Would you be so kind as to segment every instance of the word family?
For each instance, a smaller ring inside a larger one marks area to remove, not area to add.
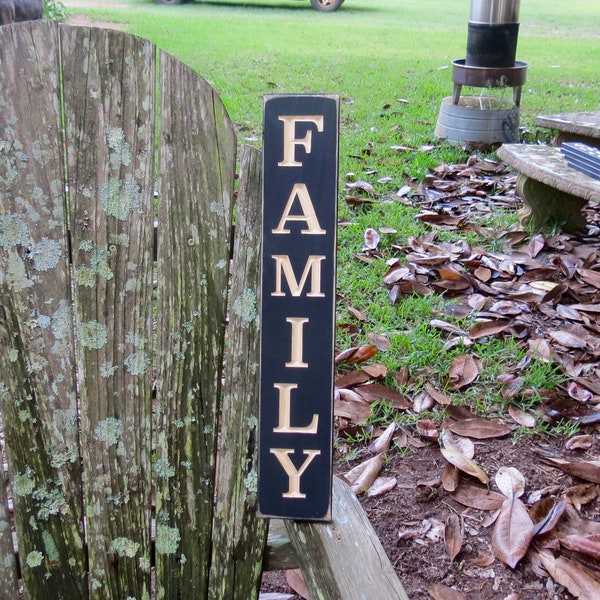
[[[260,515],[301,520],[329,520],[331,516],[333,381],[333,354],[334,350],[339,98],[332,95],[266,96],[264,105],[262,287],[258,499]]]

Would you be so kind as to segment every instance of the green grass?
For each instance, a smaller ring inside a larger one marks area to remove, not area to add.
[[[263,94],[272,93],[334,92],[341,96],[340,179],[339,217],[346,224],[339,228],[338,287],[341,297],[337,319],[344,323],[352,319],[346,308],[351,305],[368,315],[360,333],[339,333],[338,348],[367,342],[367,333],[390,334],[391,348],[376,358],[387,365],[391,373],[406,365],[413,375],[430,366],[429,380],[444,389],[444,376],[453,357],[466,348],[444,349],[444,338],[428,324],[445,301],[438,296],[406,298],[392,306],[381,279],[387,268],[384,260],[395,255],[392,244],[404,245],[409,237],[421,235],[427,228],[414,219],[414,211],[389,198],[407,182],[416,182],[439,163],[462,161],[467,155],[458,147],[438,144],[434,132],[441,100],[452,93],[451,62],[465,56],[469,3],[436,0],[347,0],[339,12],[324,14],[311,10],[309,0],[211,0],[174,6],[158,6],[151,0],[133,1],[124,9],[122,1],[108,0],[101,9],[79,10],[95,18],[128,23],[128,31],[150,39],[203,75],[219,93],[239,131],[240,141],[260,145]],[[596,0],[528,0],[522,3],[517,58],[530,64],[522,98],[521,123],[527,140],[548,139],[550,133],[534,129],[533,120],[538,113],[600,109],[597,84],[600,17]],[[524,358],[524,350],[511,338],[476,345],[468,350],[479,357],[484,366],[479,382],[464,393],[453,393],[453,398],[483,413],[506,408],[497,375],[514,371]],[[540,393],[557,385],[563,379],[556,369],[533,360],[523,368],[524,385],[537,391],[520,403],[525,409],[538,402]],[[365,228],[394,227],[398,233],[382,236],[383,259],[367,265],[353,257],[362,250]],[[373,184],[377,193],[374,204],[359,207],[349,206],[344,200],[343,183],[361,179]],[[513,214],[500,211],[483,224],[502,232],[515,219]],[[467,241],[501,249],[502,238],[483,238],[472,232],[465,234]],[[427,152],[395,150],[394,145],[419,149],[426,144],[437,147]],[[373,417],[378,422],[392,417],[379,406]],[[512,90],[490,90],[487,94],[510,95]]]

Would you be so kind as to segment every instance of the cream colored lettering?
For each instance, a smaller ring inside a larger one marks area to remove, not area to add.
[[[291,354],[290,361],[284,364],[286,367],[297,368],[308,368],[308,363],[303,361],[303,345],[304,325],[309,322],[309,318],[290,317],[285,320],[291,324]]]
[[[279,383],[275,383],[274,386],[279,392],[279,425],[273,429],[273,432],[278,433],[311,434],[316,434],[318,430],[319,415],[314,413],[310,424],[306,426],[291,426],[291,391],[298,388],[298,384]]]
[[[282,494],[282,498],[294,498],[301,499],[306,498],[306,494],[301,493],[300,489],[301,477],[315,457],[321,454],[321,450],[302,450],[307,457],[301,467],[297,470],[289,455],[294,453],[294,449],[279,449],[271,448],[270,453],[274,454],[280,463],[289,478],[288,491]]]
[[[278,162],[278,166],[287,167],[298,167],[303,166],[301,162],[296,161],[295,156],[295,150],[296,146],[303,146],[307,154],[311,154],[312,136],[312,131],[308,130],[304,138],[296,138],[296,123],[300,122],[305,123],[315,123],[318,132],[323,132],[324,115],[319,115],[291,116],[278,116],[279,120],[283,122],[284,126],[283,133],[283,160]]]
[[[311,275],[311,282],[310,291],[306,297],[323,297],[326,295],[321,292],[321,263],[327,256],[313,255],[309,256],[304,269],[303,273],[299,282],[297,281],[289,256],[285,255],[271,255],[276,263],[275,291],[270,294],[273,296],[284,296],[287,294],[282,291],[282,272],[290,290],[292,296],[296,297],[300,296],[310,273]]]
[[[307,227],[301,230],[301,234],[312,235],[325,235],[326,231],[321,228],[310,196],[307,188],[304,183],[296,183],[291,192],[286,205],[282,216],[277,228],[272,230],[272,234],[289,234],[290,230],[286,228],[287,221],[305,222]],[[299,200],[302,210],[302,214],[290,214],[296,198]]]

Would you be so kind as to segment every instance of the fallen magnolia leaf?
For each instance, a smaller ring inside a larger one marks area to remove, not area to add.
[[[430,441],[434,441],[438,440],[439,436],[439,432],[436,425],[432,420],[428,419],[421,419],[416,422],[416,428],[420,436]]]
[[[367,374],[373,379],[382,379],[386,377],[387,373],[387,367],[381,363],[371,363],[361,367],[361,370]]]
[[[565,448],[569,450],[585,450],[590,449],[594,441],[594,436],[587,434],[582,435],[577,435],[569,438],[565,444]]]
[[[459,483],[460,477],[460,471],[453,465],[449,463],[446,463],[441,476],[442,485],[445,491],[450,492],[454,492],[457,488]]]
[[[560,556],[555,558],[551,552],[544,550],[538,550],[536,553],[539,558],[541,563],[553,580],[567,589],[572,595],[581,600],[597,600],[600,596],[600,582],[597,574],[584,567],[578,563]]]
[[[570,461],[548,456],[541,454],[541,459],[545,462],[558,468],[568,474],[593,483],[600,483],[600,461]]]
[[[492,552],[496,558],[514,569],[526,553],[533,537],[534,525],[523,502],[514,497],[505,499],[495,524],[492,536]]]
[[[378,437],[368,446],[368,450],[373,454],[379,454],[384,453],[388,451],[391,443],[391,441],[396,429],[396,423],[393,422],[388,426],[382,434]]]
[[[384,494],[390,492],[397,484],[397,479],[394,477],[378,477],[373,483],[369,489],[367,493],[367,497],[376,497]]]
[[[509,405],[508,412],[511,418],[519,425],[523,427],[531,428],[535,427],[536,421],[534,415],[526,412],[514,405]]]
[[[418,414],[425,411],[430,409],[434,406],[435,402],[433,398],[425,391],[422,391],[415,395],[413,402],[413,410]]]
[[[445,533],[444,537],[446,550],[451,560],[453,561],[462,549],[463,539],[463,530],[461,518],[455,513],[451,513],[446,520]]]
[[[511,326],[512,320],[508,319],[497,319],[490,321],[486,321],[478,323],[469,331],[469,338],[473,340],[479,339],[483,337],[492,336],[504,331]]]
[[[368,360],[377,354],[378,351],[377,346],[369,344],[356,348],[354,352],[348,357],[344,360],[348,364],[354,364],[367,361]]]
[[[484,484],[489,484],[489,478],[483,469],[476,464],[473,460],[468,458],[463,454],[456,450],[445,448],[441,448],[440,450],[445,459],[461,471],[470,475],[476,478]]]
[[[456,391],[468,385],[477,379],[479,373],[479,369],[475,360],[469,355],[459,355],[454,358],[451,364],[449,372],[449,382],[448,389],[452,391]]]
[[[379,244],[380,240],[380,235],[375,229],[371,228],[367,228],[364,233],[364,250],[375,250]]]
[[[474,417],[452,422],[448,426],[449,430],[457,434],[477,439],[486,439],[507,436],[512,430],[505,424],[499,421],[494,421],[478,417]]]
[[[309,592],[306,585],[300,569],[295,569],[291,570],[286,570],[285,574],[288,585],[300,596],[305,600],[310,600]]]
[[[448,430],[444,430],[441,436],[441,441],[444,448],[456,450],[470,459],[474,458],[475,450],[475,446],[471,439],[456,434]]]
[[[500,467],[496,474],[495,479],[496,484],[500,491],[509,499],[521,497],[525,490],[525,479],[521,472],[514,467]]]
[[[427,590],[429,594],[433,600],[468,600],[467,596],[461,592],[455,589],[439,583],[429,583],[427,586]]]
[[[540,500],[533,504],[530,510],[530,516],[534,524],[534,536],[543,535],[553,530],[556,526],[561,517],[567,508],[567,504],[563,501],[552,497],[548,497]]]
[[[598,484],[588,483],[573,486],[567,489],[566,496],[569,501],[579,510],[580,510],[582,506],[594,501],[599,497],[600,491]]]
[[[561,545],[568,549],[590,557],[596,561],[600,562],[600,535],[596,534],[586,535],[575,535],[577,534],[563,535],[558,534]]]
[[[586,341],[579,337],[567,331],[563,330],[557,330],[555,331],[550,331],[548,335],[555,341],[559,344],[567,348],[576,349],[584,349],[587,345]]]
[[[445,406],[451,404],[452,400],[449,396],[439,390],[432,385],[428,383],[424,385],[425,391],[439,404]]]
[[[502,494],[474,485],[467,483],[461,483],[450,495],[454,500],[465,506],[479,510],[492,511],[499,510],[505,499]]]
[[[343,476],[351,486],[351,489],[358,495],[367,491],[378,477],[384,463],[384,459],[383,454],[378,454],[358,465]]]

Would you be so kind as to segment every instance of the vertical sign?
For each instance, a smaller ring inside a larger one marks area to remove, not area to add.
[[[331,95],[306,95],[296,96],[275,95],[264,98],[263,176],[264,180],[263,209],[261,344],[258,499],[260,514],[264,516],[305,520],[328,520],[331,516],[333,379],[338,159],[338,130],[339,98]]]

